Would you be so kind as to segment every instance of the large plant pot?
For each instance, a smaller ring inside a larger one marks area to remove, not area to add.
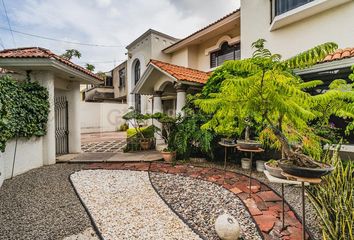
[[[150,146],[151,143],[149,139],[143,139],[141,140],[140,141],[140,146],[142,150],[147,150],[151,147]]]
[[[237,144],[240,148],[244,149],[248,149],[253,150],[260,148],[262,146],[261,142],[253,140],[237,140]]]
[[[274,167],[269,165],[267,161],[264,165],[266,170],[268,171],[270,175],[278,178],[285,179],[287,178],[281,174],[284,171],[279,167]]]
[[[314,168],[300,167],[289,163],[289,160],[280,160],[278,163],[283,172],[299,177],[310,178],[319,178],[326,175],[330,173],[334,170],[334,167],[330,165],[326,164],[320,164],[324,167],[318,168]]]
[[[163,157],[163,159],[167,162],[171,162],[175,160],[176,160],[176,151],[168,152],[170,151],[161,151],[161,153]]]

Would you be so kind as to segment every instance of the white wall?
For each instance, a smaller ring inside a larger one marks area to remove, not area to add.
[[[354,1],[330,9],[273,31],[270,31],[270,0],[241,0],[241,54],[242,58],[249,58],[252,54],[251,43],[262,37],[267,40],[266,47],[274,53],[278,53],[282,55],[284,59],[291,57],[316,45],[331,41],[337,43],[340,48],[354,47]]]
[[[16,154],[14,170],[14,176],[21,174],[29,170],[40,167],[44,165],[43,150],[43,138],[34,137],[30,139],[23,139],[25,138],[18,139]],[[0,187],[4,180],[10,178],[12,173],[12,168],[16,143],[15,139],[8,142],[4,153],[0,153],[0,173],[1,171],[0,180]]]
[[[101,132],[108,131],[115,131],[117,127],[125,122],[122,117],[128,110],[128,104],[110,103],[105,103],[85,102],[81,102],[80,105],[81,133]]]

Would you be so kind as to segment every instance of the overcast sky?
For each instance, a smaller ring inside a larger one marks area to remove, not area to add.
[[[47,48],[58,54],[64,53],[65,49],[74,48],[79,50],[82,54],[82,58],[73,61],[83,66],[87,62],[95,65],[97,70],[106,71],[110,70],[125,59],[126,46],[143,33],[150,28],[154,29],[178,38],[182,38],[235,10],[239,7],[239,0],[49,0],[3,0],[7,8],[9,19],[13,30],[44,36],[57,39],[78,42],[118,46],[113,48],[91,47],[45,40],[14,33],[15,44],[12,38],[11,33],[1,28],[8,28],[5,12],[1,0],[0,0],[0,49],[2,49],[1,42],[7,48],[34,46]]]

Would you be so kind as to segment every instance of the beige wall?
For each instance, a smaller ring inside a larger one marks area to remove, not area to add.
[[[330,41],[338,43],[340,48],[350,47],[354,47],[354,1],[335,7],[278,29],[270,31],[270,0],[241,0],[241,54],[242,58],[250,57],[253,51],[250,44],[260,38],[266,39],[267,43],[266,47],[270,49],[273,53],[280,53],[284,58],[288,58],[319,44]],[[329,0],[333,2],[335,0]]]
[[[236,28],[229,31],[226,31],[214,37],[204,40],[201,44],[197,45],[188,46],[177,51],[172,54],[171,63],[182,66],[196,69],[204,71],[210,71],[210,54],[206,53],[206,50],[214,47],[215,48],[219,47],[224,41],[220,42],[220,39],[226,39],[227,35],[230,39],[234,39],[235,37],[239,37],[240,31]]]

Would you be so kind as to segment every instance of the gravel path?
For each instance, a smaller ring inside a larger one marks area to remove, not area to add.
[[[320,225],[321,221],[317,214],[317,213],[309,199],[305,198],[306,203],[305,207],[306,219],[306,226],[313,237],[313,239],[322,239],[322,234]],[[285,199],[299,216],[302,217],[301,189],[301,187],[292,185],[285,185],[284,188]],[[269,182],[264,173],[253,171],[251,176],[257,179],[266,184],[279,194],[281,195],[281,184],[271,183]],[[226,170],[237,172],[242,174],[249,175],[249,171],[243,170],[240,166],[233,164],[229,164]],[[210,163],[204,164],[197,164],[206,167],[210,167],[223,168],[223,166],[221,165]]]
[[[68,178],[71,173],[81,169],[83,165],[67,164],[57,164],[32,170],[24,174],[17,176],[11,180],[6,180],[0,190],[0,240],[43,239],[62,239],[66,237],[78,235],[82,232],[86,233],[86,236],[92,236],[91,225],[86,213],[79,200],[73,190]]]
[[[217,217],[224,212],[227,212],[236,218],[240,224],[242,237],[246,240],[253,240],[262,239],[258,232],[256,227],[249,214],[239,198],[229,191],[218,185],[205,181],[183,176],[159,173],[150,173],[151,181],[152,183],[160,194],[176,212],[180,214],[191,226],[203,235],[207,239],[219,239],[215,231],[214,224]]]
[[[167,240],[186,239],[191,240],[200,239],[177,215],[176,216],[157,194],[150,183],[149,177],[147,172],[126,171],[116,170],[88,170],[75,173],[71,177],[77,191],[89,210],[99,229],[105,239],[152,239],[150,240],[161,239]]]

